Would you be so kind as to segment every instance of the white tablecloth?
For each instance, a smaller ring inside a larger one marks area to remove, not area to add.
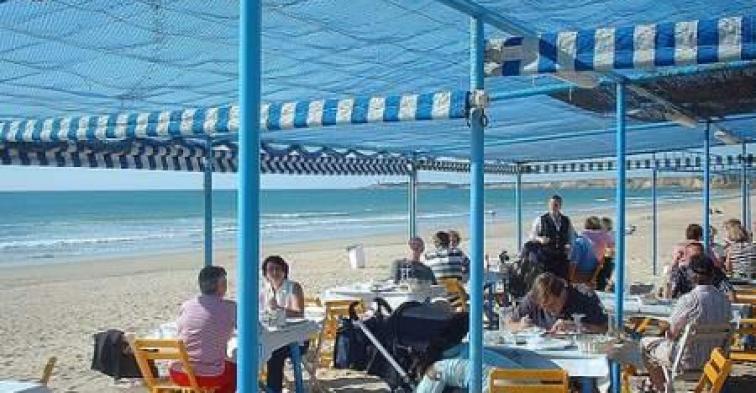
[[[676,299],[659,304],[649,304],[636,295],[627,295],[624,300],[624,311],[626,315],[632,316],[636,315],[641,316],[650,316],[662,319],[666,318],[670,316],[676,303]],[[615,297],[613,293],[597,292],[600,299],[605,308],[609,311],[613,311],[615,307]],[[732,305],[733,311],[739,311],[743,317],[750,315],[750,305],[737,303]]]
[[[50,393],[51,391],[46,387],[38,383],[31,382],[9,381],[4,380],[0,382],[0,392],[5,393]]]
[[[360,283],[353,285],[330,288],[325,291],[322,297],[324,301],[337,300],[351,300],[349,299],[361,300],[367,304],[371,303],[374,299],[379,297],[384,299],[394,310],[403,303],[410,301],[420,301],[420,302],[446,296],[446,292],[445,287],[438,285],[430,286],[423,290],[415,291],[402,290],[398,286],[388,285],[379,291],[371,290],[371,285],[366,283]]]
[[[310,320],[306,320],[303,322],[291,324],[281,329],[271,330],[259,324],[259,361],[261,365],[269,359],[273,351],[277,349],[292,343],[305,341],[313,334],[317,333],[320,329],[317,322]],[[175,338],[177,334],[176,322],[163,323],[148,338]],[[227,349],[229,359],[236,361],[237,342],[237,337],[233,336],[229,342]]]

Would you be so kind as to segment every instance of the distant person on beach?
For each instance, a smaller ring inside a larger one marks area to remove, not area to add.
[[[276,310],[283,310],[287,317],[295,317],[300,318],[304,316],[304,293],[301,285],[295,281],[289,279],[289,265],[283,258],[277,255],[266,257],[260,269],[265,281],[262,294],[265,301],[266,308]],[[290,357],[290,351],[289,344],[275,350],[267,363],[267,379],[266,383],[267,391],[277,393],[282,391],[283,381],[283,369],[286,358]],[[309,343],[305,342],[302,352],[306,352]]]
[[[425,249],[424,241],[419,237],[411,237],[408,242],[410,253],[409,257],[394,261],[391,268],[391,278],[394,283],[399,283],[403,277],[414,279],[432,284],[437,284],[433,271],[421,261],[421,257]]]
[[[182,304],[177,322],[178,336],[186,346],[190,363],[196,376],[199,387],[215,388],[217,393],[233,393],[236,389],[236,364],[226,359],[227,344],[236,326],[236,302],[224,298],[227,291],[227,273],[221,266],[206,266],[200,271],[198,279],[201,294],[187,301]],[[171,366],[169,374],[172,381],[181,386],[189,386],[189,378],[178,363]]]
[[[746,279],[753,279],[756,275],[756,246],[751,242],[746,230],[736,218],[725,221],[724,226],[727,244],[725,254],[725,262],[724,264],[726,272],[735,278]]]
[[[569,279],[569,272],[570,266],[569,257],[570,249],[575,239],[575,231],[569,218],[562,214],[561,210],[563,201],[559,195],[553,195],[548,201],[548,212],[535,219],[533,223],[529,239],[541,243],[544,247],[544,251],[548,257],[549,262],[545,269],[565,279]]]
[[[460,254],[463,258],[463,270],[465,275],[469,277],[469,267],[470,261],[467,255],[461,250],[460,246],[461,240],[461,236],[459,232],[455,230],[449,230],[448,232],[450,239],[450,251],[455,254]]]
[[[464,261],[466,257],[456,249],[451,249],[450,237],[448,233],[440,231],[434,234],[433,239],[435,250],[426,254],[426,263],[432,270],[437,281],[448,279],[456,279],[466,283],[467,279],[464,268]]]

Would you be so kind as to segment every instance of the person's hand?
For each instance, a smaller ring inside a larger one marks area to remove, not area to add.
[[[554,324],[550,330],[550,333],[562,333],[574,331],[576,330],[575,325],[573,321],[562,319],[558,319]]]
[[[280,308],[280,307],[276,301],[275,299],[270,299],[268,302],[268,308],[272,310],[276,310]]]
[[[545,236],[540,236],[539,238],[538,236],[538,240],[541,244],[545,244],[549,243],[549,238]]]
[[[521,318],[519,322],[519,328],[521,329],[525,329],[529,328],[533,326],[533,320],[528,316],[524,316],[526,317]]]

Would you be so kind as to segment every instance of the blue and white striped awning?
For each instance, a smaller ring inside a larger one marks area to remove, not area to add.
[[[238,133],[239,121],[239,107],[235,105],[171,111],[140,113],[126,113],[94,116],[17,120],[0,122],[0,142],[45,142],[194,137],[213,136]],[[363,97],[334,100],[318,100],[265,104],[261,106],[261,131],[276,131],[289,129],[353,124],[434,120],[464,118],[467,111],[468,93],[463,91],[444,91],[436,93],[381,97]]]
[[[703,156],[691,154],[671,154],[653,159],[648,157],[640,158],[631,158],[626,161],[626,170],[645,170],[656,169],[660,171],[703,171]],[[520,172],[526,174],[544,174],[577,173],[612,171],[616,170],[616,160],[612,159],[602,160],[576,161],[556,163],[535,163],[523,164],[519,166]],[[740,155],[712,155],[711,169],[717,171],[735,170],[740,169],[745,159],[745,166],[751,169],[754,165],[754,155],[750,154],[744,157]]]
[[[756,59],[756,18],[752,16],[718,18],[717,19],[643,25],[541,34],[537,37],[513,37],[487,40],[486,47],[485,72],[487,76],[509,76],[551,73],[568,73],[584,71],[639,70],[652,70],[660,67],[745,61]]]

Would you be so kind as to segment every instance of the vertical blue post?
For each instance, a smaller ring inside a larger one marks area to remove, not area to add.
[[[519,164],[516,167],[515,194],[516,225],[516,240],[518,254],[521,251],[523,243],[522,230],[522,177],[521,168]]]
[[[703,202],[704,207],[703,226],[703,238],[705,250],[709,251],[711,242],[710,235],[710,123],[707,122],[704,132],[704,157]]]
[[[658,273],[658,216],[657,195],[657,191],[658,169],[655,154],[652,158],[652,197],[652,252],[653,274],[655,277]]]
[[[258,304],[259,252],[259,190],[260,186],[259,163],[259,131],[261,72],[261,0],[241,0],[240,4],[239,83],[240,110],[238,188],[238,257],[237,261],[238,281],[238,300],[237,323],[238,333],[237,374],[237,393],[258,393]]]
[[[213,167],[212,150],[212,144],[208,139],[206,154],[204,160],[204,179],[203,183],[204,199],[204,262],[205,266],[209,266],[213,264],[213,211],[212,207],[213,202],[212,193],[213,189],[212,180]]]
[[[468,392],[478,392],[482,391],[483,307],[483,267],[484,239],[484,141],[483,108],[479,106],[473,106],[470,115],[471,132],[470,185],[470,212],[471,252],[469,334],[469,358],[471,365]],[[481,91],[484,87],[483,57],[484,53],[484,39],[483,24],[481,20],[476,18],[471,18],[470,31],[470,90],[474,92]]]
[[[748,183],[746,162],[747,152],[747,146],[745,142],[742,143],[741,160],[741,220],[743,227],[750,231],[750,223],[748,223]]]
[[[625,230],[626,224],[625,220],[626,166],[626,160],[625,147],[626,143],[625,102],[625,81],[621,80],[616,85],[616,149],[617,171],[616,202],[616,227],[615,234],[616,238],[615,287],[615,306],[616,324],[615,329],[620,332],[623,327],[624,312],[625,256]],[[611,375],[613,392],[620,393],[621,383],[619,363],[612,363]]]
[[[417,235],[417,214],[416,216],[417,208],[417,171],[415,161],[411,165],[409,177],[408,188],[408,237],[413,237]]]

